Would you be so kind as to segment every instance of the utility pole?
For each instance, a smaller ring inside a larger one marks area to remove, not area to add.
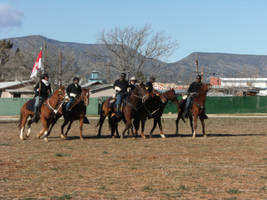
[[[198,62],[198,58],[196,58],[195,62],[196,68],[196,72],[198,76],[199,73],[199,67]]]
[[[58,85],[61,86],[62,86],[62,52],[63,51],[59,50],[59,59],[58,74],[58,78],[57,76],[58,81]]]

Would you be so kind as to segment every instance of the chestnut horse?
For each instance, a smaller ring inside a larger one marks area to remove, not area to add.
[[[32,121],[32,119],[34,115],[33,108],[32,110],[27,107],[30,107],[30,103],[33,107],[35,101],[33,98],[25,103],[24,104],[21,109],[20,114],[19,125],[18,125],[20,129],[20,139],[24,141],[25,137],[23,136],[26,123],[27,123],[27,131],[26,138],[29,137],[30,136]],[[65,94],[65,91],[63,87],[61,87],[53,93],[53,95],[49,98],[53,98],[54,99],[50,99],[49,102],[51,101],[52,102],[57,101],[62,98],[61,95],[62,93]],[[55,110],[53,111],[57,113],[61,112],[61,108],[62,104],[61,104],[57,107],[52,108]],[[43,103],[41,109],[40,109],[42,112],[42,108],[47,106]],[[51,129],[51,127],[49,131],[50,133]],[[54,106],[54,104],[52,105]],[[45,108],[44,110],[46,110]]]
[[[127,97],[125,105],[123,105],[123,109],[122,110],[123,116],[122,118],[125,123],[125,127],[121,135],[121,138],[123,138],[126,131],[128,131],[131,127],[132,129],[132,119],[136,116],[139,111],[140,113],[142,108],[143,110],[143,103],[149,98],[149,94],[146,89],[143,83],[142,82],[139,86],[135,86],[137,87],[131,92],[130,96]],[[116,130],[117,132],[118,122],[122,119],[115,116],[109,118],[109,124],[111,128],[112,135],[114,135],[114,131]],[[138,135],[137,134],[138,129],[135,124],[134,125],[134,135]],[[142,129],[141,137],[145,137]]]
[[[44,134],[44,141],[48,142],[48,138],[47,138],[50,132],[48,129],[50,125],[55,119],[59,112],[60,109],[62,113],[62,106],[64,102],[65,96],[65,88],[62,86],[61,86],[53,93],[51,97],[46,100],[43,104],[41,108],[41,116],[40,116],[42,124],[42,129],[39,133],[38,138],[41,138]]]
[[[175,104],[178,105],[178,101],[176,96],[174,88],[169,90],[161,94],[165,100],[165,101],[161,98],[160,100],[160,95],[154,102],[154,109],[150,110],[148,110],[148,112],[152,112],[151,115],[153,116],[151,116],[154,120],[153,126],[150,132],[150,137],[152,137],[153,132],[157,125],[158,124],[160,131],[160,136],[163,138],[165,138],[165,134],[163,132],[161,121],[161,117],[163,113],[164,109],[168,102],[169,101],[170,101]],[[148,106],[147,109],[149,109]],[[152,103],[153,105],[153,102]]]
[[[194,138],[196,137],[197,121],[198,117],[200,119],[202,127],[202,132],[204,137],[206,137],[205,128],[205,121],[204,123],[205,115],[205,104],[207,93],[210,87],[210,84],[202,83],[201,87],[197,96],[193,98],[192,102],[192,106],[189,112],[190,125],[191,127],[192,133],[192,137]],[[184,108],[178,106],[178,115],[176,121],[176,134],[178,135],[178,128],[179,121],[182,117],[183,121],[183,114]],[[179,104],[181,105],[185,100],[181,100],[181,101]]]
[[[79,120],[80,124],[80,139],[83,140],[83,135],[82,135],[84,119],[86,115],[86,109],[89,103],[89,90],[84,88],[83,87],[81,94],[76,98],[75,102],[72,106],[70,111],[68,112],[65,111],[65,107],[63,108],[64,112],[63,110],[64,121],[61,127],[61,138],[66,139],[69,131],[74,120]],[[68,124],[69,122],[69,124],[65,133],[64,132],[64,127]]]

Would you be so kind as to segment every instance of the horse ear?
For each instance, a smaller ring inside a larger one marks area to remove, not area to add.
[[[142,87],[144,87],[144,85],[143,80],[139,85]]]

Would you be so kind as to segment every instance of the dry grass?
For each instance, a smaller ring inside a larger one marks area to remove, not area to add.
[[[190,130],[188,124],[181,123],[181,136],[174,136],[174,120],[170,119],[163,123],[167,135],[167,139],[160,139],[157,128],[154,138],[148,139],[135,138],[117,139],[110,139],[107,125],[104,126],[102,139],[96,137],[95,121],[84,127],[85,140],[79,141],[78,122],[74,123],[71,131],[69,140],[60,140],[59,135],[59,124],[55,127],[48,143],[35,138],[41,125],[34,125],[31,137],[23,142],[18,139],[19,132],[15,123],[0,124],[0,199],[117,199],[221,199],[225,200],[244,199],[267,199],[267,127],[266,119],[208,119],[207,124],[208,138],[198,137],[193,140],[189,134]],[[148,122],[146,132],[147,134],[152,123]]]

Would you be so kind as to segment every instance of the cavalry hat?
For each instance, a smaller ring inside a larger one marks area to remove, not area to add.
[[[79,81],[79,78],[78,77],[74,77],[73,80],[74,82],[75,80]]]
[[[49,77],[47,73],[45,73],[42,75],[42,79],[47,78],[45,77],[49,78]]]
[[[151,81],[155,81],[155,77],[153,76],[151,76],[150,79]]]
[[[121,73],[121,77],[124,77],[125,79],[126,75],[125,73]]]
[[[130,81],[136,81],[136,77],[134,76],[130,78]]]

